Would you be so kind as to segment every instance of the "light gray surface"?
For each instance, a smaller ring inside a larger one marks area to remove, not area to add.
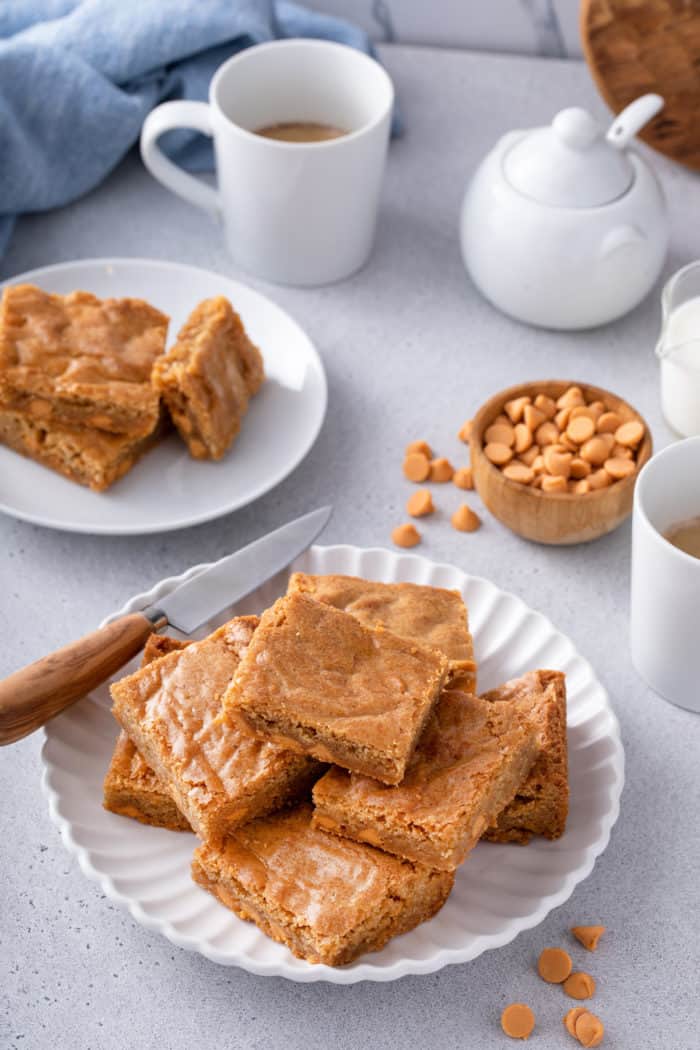
[[[592,545],[557,550],[525,543],[486,514],[484,528],[469,536],[452,531],[448,516],[463,494],[447,486],[435,490],[441,514],[425,525],[421,553],[488,577],[544,612],[577,644],[609,689],[622,724],[628,775],[620,820],[591,877],[538,928],[474,962],[388,985],[297,985],[222,968],[173,947],[139,926],[83,876],[51,825],[40,787],[39,735],[2,752],[0,762],[2,809],[0,991],[0,1047],[33,1048],[217,1047],[303,1048],[504,1047],[498,1016],[506,1002],[525,1000],[536,1010],[538,1048],[573,1046],[560,1021],[571,1000],[536,977],[532,963],[545,945],[568,944],[571,924],[602,921],[610,929],[596,955],[574,950],[575,962],[600,980],[594,1007],[606,1022],[608,1048],[688,1050],[698,1044],[698,755],[700,720],[653,697],[630,666],[627,633],[630,524]],[[670,438],[660,419],[653,348],[659,321],[658,294],[622,322],[590,334],[553,334],[522,327],[497,314],[470,288],[459,258],[456,220],[466,175],[502,131],[545,121],[562,105],[584,102],[603,112],[582,65],[397,48],[385,51],[410,131],[392,146],[376,251],[366,270],[344,284],[313,291],[272,288],[259,284],[306,327],[323,355],[330,383],[330,410],[317,445],[288,481],[254,505],[215,523],[159,537],[111,539],[74,536],[0,518],[1,674],[84,632],[139,590],[202,559],[212,559],[324,501],[337,508],[321,542],[387,546],[411,488],[399,472],[405,442],[424,437],[460,464],[466,457],[455,431],[489,394],[520,380],[559,375],[598,383],[629,398],[649,419],[658,447]],[[217,234],[204,218],[157,186],[132,157],[100,189],[70,209],[24,219],[0,270],[3,278],[37,266],[80,256],[139,255],[186,261],[238,276],[228,262]],[[700,253],[697,177],[654,157],[670,198],[673,232],[667,273]]]

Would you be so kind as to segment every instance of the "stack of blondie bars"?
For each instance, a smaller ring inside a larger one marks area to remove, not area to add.
[[[407,583],[381,583],[343,576],[312,576],[296,573],[290,579],[287,593],[261,615],[235,618],[201,641],[189,643],[153,636],[148,643],[140,670],[112,685],[114,713],[122,729],[105,782],[105,806],[116,813],[170,829],[191,828],[202,840],[191,865],[194,879],[235,912],[309,962],[343,965],[435,915],[448,897],[457,868],[480,839],[526,843],[533,834],[554,838],[563,834],[568,806],[565,682],[561,672],[536,670],[477,698],[476,669],[466,609],[459,592]]]
[[[226,298],[220,297],[200,302],[181,330],[174,346],[165,354],[169,318],[141,298],[103,299],[81,290],[63,296],[46,292],[31,284],[7,286],[0,301],[0,443],[96,491],[104,490],[129,471],[136,461],[164,435],[171,418],[195,458],[221,458],[235,439],[250,400],[265,379],[261,354],[246,334],[240,319]]]

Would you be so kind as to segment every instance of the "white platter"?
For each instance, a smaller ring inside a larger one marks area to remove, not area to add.
[[[268,379],[251,403],[240,434],[229,453],[219,462],[195,461],[175,433],[144,456],[126,476],[104,493],[94,493],[0,445],[0,511],[40,525],[69,531],[97,534],[141,534],[183,528],[219,517],[255,500],[283,480],[305,456],[316,439],[325,415],[327,392],[325,373],[318,353],[299,325],[275,303],[244,285],[213,272],[182,264],[142,259],[96,259],[58,264],[18,275],[5,284],[34,283],[49,292],[65,294],[78,288],[102,297],[136,297],[145,299],[171,317],[167,346],[171,346],[180,327],[198,302],[216,295],[226,296],[238,311],[252,340],[262,349]]]
[[[407,581],[459,589],[468,605],[482,691],[533,668],[561,669],[567,674],[571,807],[566,834],[557,842],[535,840],[527,847],[480,843],[458,872],[455,887],[445,906],[433,920],[394,940],[381,951],[340,969],[306,963],[230,912],[190,880],[189,867],[196,841],[193,835],[150,828],[105,811],[101,805],[102,783],[118,732],[110,713],[107,687],[102,688],[47,725],[42,755],[45,768],[43,782],[52,817],[69,852],[76,856],[84,873],[98,882],[108,897],[126,906],[137,921],[181,947],[198,952],[217,963],[238,966],[250,972],[307,982],[321,980],[346,984],[363,980],[388,981],[409,974],[429,973],[449,964],[470,961],[485,951],[508,943],[520,932],[540,924],[551,909],[564,902],[591,871],[597,856],[604,850],[617,817],[624,778],[624,759],[618,724],[605,691],[589,665],[547,619],[490,582],[414,555],[339,546],[311,548],[294,563],[293,569],[315,573],[342,573],[389,581]],[[285,591],[287,575],[285,571],[237,605],[235,612],[259,612]],[[204,568],[200,565],[135,597],[114,616],[140,609],[168,593],[177,583]],[[231,616],[230,609],[204,629],[201,634]]]

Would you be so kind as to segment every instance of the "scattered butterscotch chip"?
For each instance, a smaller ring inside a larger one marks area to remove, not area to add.
[[[504,409],[513,424],[519,423],[522,420],[524,411],[526,406],[532,402],[530,396],[522,396],[505,403]]]
[[[496,466],[502,466],[509,462],[513,457],[513,450],[508,446],[501,443],[488,443],[483,450],[487,458]]]
[[[526,1040],[532,1032],[535,1026],[535,1017],[530,1007],[522,1003],[513,1003],[506,1007],[501,1013],[501,1025],[505,1034],[512,1038]]]
[[[406,508],[409,515],[413,517],[422,517],[433,513],[435,509],[430,491],[426,489],[419,489],[409,497]]]
[[[535,433],[535,441],[542,447],[556,443],[560,437],[560,430],[553,421],[547,420],[538,427]]]
[[[532,405],[526,405],[523,414],[524,421],[530,430],[534,433],[541,424],[547,420],[543,412],[539,409]]]
[[[566,477],[559,475],[543,474],[541,477],[541,487],[543,491],[548,493],[567,492],[568,487]]]
[[[431,468],[430,460],[422,452],[414,452],[405,457],[403,465],[403,473],[406,478],[414,482],[420,482],[424,481],[429,477]]]
[[[577,1007],[569,1010],[563,1019],[563,1021],[570,1035],[576,1038],[575,1023],[582,1014],[588,1012],[585,1007]]]
[[[533,444],[533,436],[531,431],[526,424],[519,422],[514,426],[514,446],[516,453],[520,454],[529,450]]]
[[[584,972],[573,972],[565,981],[563,986],[566,993],[572,998],[580,1000],[592,997],[595,993],[596,984],[594,978],[590,975]]]
[[[406,457],[414,453],[420,453],[429,459],[433,459],[433,452],[430,446],[427,442],[420,440],[411,442],[406,448],[405,453]]]
[[[569,955],[563,948],[545,948],[541,953],[538,960],[538,972],[543,979],[549,983],[563,983],[572,971],[572,961]]]
[[[534,479],[535,475],[533,469],[522,462],[516,461],[512,461],[503,468],[503,473],[509,480],[524,484],[530,484]]]
[[[599,1046],[603,1039],[604,1033],[604,1025],[598,1017],[588,1011],[585,1011],[579,1015],[574,1024],[574,1029],[575,1035],[581,1045],[587,1048],[591,1048]]]
[[[557,410],[555,401],[550,397],[541,393],[536,396],[534,400],[535,407],[541,411],[547,420],[551,420],[555,417]]]
[[[477,530],[481,525],[481,520],[477,514],[466,504],[461,504],[451,517],[451,523],[456,530],[466,532],[472,532]]]
[[[431,482],[444,483],[451,481],[454,474],[454,469],[448,458],[440,457],[430,461],[429,479]]]
[[[613,457],[604,461],[604,468],[611,477],[615,480],[619,480],[635,473],[636,469],[635,463],[630,459],[619,457]]]
[[[398,546],[408,548],[416,546],[420,541],[421,537],[420,534],[414,525],[410,523],[406,523],[398,526],[392,531],[391,537],[394,544]]]
[[[572,413],[566,431],[566,436],[577,445],[582,444],[592,438],[595,432],[595,425],[590,416],[584,415],[579,415],[574,418]]]
[[[622,417],[617,413],[613,411],[608,411],[602,413],[597,420],[596,428],[599,433],[614,433],[623,423]]]
[[[509,447],[513,446],[515,442],[515,431],[513,426],[509,423],[492,423],[485,431],[484,436],[487,443],[498,443],[507,445]]]
[[[595,951],[602,935],[606,930],[606,926],[596,925],[589,926],[577,926],[572,928],[571,932],[578,941],[589,951]]]
[[[458,438],[465,443],[469,442],[471,436],[472,426],[472,421],[471,419],[464,422],[458,433]]]
[[[635,447],[639,444],[644,434],[644,428],[641,422],[637,420],[632,420],[622,424],[615,432],[614,437],[616,442],[624,446]]]
[[[459,488],[463,490],[473,490],[474,486],[472,470],[471,467],[464,467],[456,470],[452,479],[453,483]]]

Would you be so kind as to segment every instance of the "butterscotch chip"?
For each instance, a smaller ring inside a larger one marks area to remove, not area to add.
[[[493,442],[485,445],[484,452],[488,460],[497,466],[502,466],[509,462],[513,457],[513,451],[508,445]]]
[[[630,447],[636,447],[641,440],[644,434],[644,427],[640,421],[632,420],[624,423],[615,431],[614,436],[616,442],[622,445]]]
[[[508,416],[501,412],[492,422],[496,424],[510,425],[510,421]]]
[[[541,446],[546,446],[556,443],[560,437],[560,432],[556,424],[548,420],[541,424],[537,429],[535,433],[535,440]]]
[[[568,487],[566,478],[561,475],[556,475],[544,474],[541,478],[541,486],[542,490],[549,493],[566,492]]]
[[[622,425],[623,421],[622,417],[617,413],[613,411],[608,411],[601,414],[597,419],[596,428],[599,433],[613,433]]]
[[[571,463],[570,476],[576,480],[588,477],[592,470],[590,463],[579,457],[575,457]]]
[[[635,473],[636,469],[635,463],[631,459],[614,457],[604,461],[604,468],[613,479],[619,480]]]
[[[540,450],[538,445],[534,444],[524,452],[520,453],[519,459],[527,465],[532,466],[537,457],[540,455]]]
[[[565,430],[571,414],[571,408],[563,408],[558,411],[554,417],[554,421],[561,431]]]
[[[606,407],[602,401],[597,400],[592,402],[587,406],[589,411],[593,414],[593,417],[595,421],[606,411]]]
[[[523,423],[517,423],[514,428],[514,446],[516,453],[520,454],[530,449],[533,444],[533,436],[531,430]]]
[[[544,449],[543,455],[544,463],[547,473],[554,476],[560,476],[567,480],[570,475],[571,465],[573,457],[570,452],[559,452],[550,446]]]
[[[538,960],[538,971],[543,980],[549,983],[561,983],[565,981],[572,971],[572,961],[568,953],[560,948],[545,948],[541,953]]]
[[[535,1026],[535,1018],[533,1012],[526,1004],[514,1003],[506,1007],[501,1013],[501,1025],[504,1032],[508,1037],[526,1040],[532,1032]]]
[[[471,467],[464,467],[455,471],[452,480],[456,487],[465,490],[473,490],[474,486],[472,470]]]
[[[514,425],[522,420],[524,411],[526,406],[532,402],[530,396],[522,396],[505,403],[504,410]]]
[[[435,509],[430,491],[426,489],[420,489],[412,494],[407,503],[407,513],[413,517],[422,517],[433,513]]]
[[[531,465],[535,475],[540,475],[545,473],[544,457],[540,454],[537,454],[533,461],[530,465]]]
[[[487,443],[501,443],[510,447],[514,445],[515,439],[515,434],[514,427],[509,423],[505,424],[501,423],[494,423],[485,430],[484,436]]]
[[[577,386],[572,386],[565,391],[556,402],[557,409],[568,408],[586,404],[581,389]]]
[[[391,534],[392,541],[395,545],[406,548],[413,547],[420,543],[421,535],[414,525],[410,523],[405,523],[396,527]]]
[[[576,1007],[568,1011],[563,1020],[568,1032],[576,1039],[575,1027],[575,1023],[582,1014],[589,1012],[583,1007]]]
[[[451,523],[456,530],[466,532],[472,532],[477,530],[481,525],[481,520],[477,514],[466,504],[462,504],[454,513],[451,518]]]
[[[403,465],[403,473],[406,478],[414,482],[420,482],[424,481],[429,477],[430,471],[430,462],[426,455],[420,452],[414,452],[405,457]]]
[[[580,450],[580,456],[594,466],[601,466],[609,454],[609,449],[607,443],[601,434],[590,439],[583,444]]]
[[[590,975],[584,972],[573,972],[565,981],[563,986],[566,993],[571,997],[580,1000],[592,997],[595,993],[596,984],[594,978]]]
[[[472,421],[471,419],[464,422],[458,433],[458,438],[465,443],[469,442],[471,436],[472,426]]]
[[[577,495],[582,495],[587,493],[590,491],[590,487],[587,477],[579,480],[569,481],[567,490]]]
[[[577,444],[582,444],[592,438],[595,432],[595,425],[592,419],[588,416],[581,415],[574,418],[570,418],[566,431],[566,435],[569,439]]]
[[[574,936],[588,951],[595,951],[602,935],[605,931],[607,927],[600,925],[593,925],[589,926],[577,926],[572,928],[571,931]]]
[[[555,400],[544,394],[538,394],[535,398],[534,403],[535,407],[539,409],[544,414],[546,419],[549,420],[553,419],[557,410]]]
[[[429,481],[437,483],[445,483],[452,480],[454,473],[454,468],[448,459],[441,457],[430,461]]]
[[[427,442],[420,440],[411,442],[406,448],[405,453],[406,457],[414,453],[419,453],[425,456],[429,459],[433,459],[433,452],[430,446]]]
[[[634,452],[628,447],[616,443],[612,446],[610,458],[614,458],[614,457],[626,459],[634,459]]]
[[[616,443],[614,435],[607,433],[597,435],[597,438],[604,443],[607,449],[608,453],[608,458],[610,457],[612,450],[615,446]]]
[[[591,1048],[599,1046],[602,1041],[604,1034],[604,1028],[603,1024],[597,1016],[585,1010],[576,1020],[574,1025],[575,1035],[581,1045],[587,1048]]]
[[[540,426],[546,419],[545,414],[539,409],[532,405],[526,405],[524,410],[523,417],[525,423],[533,433]]]
[[[571,439],[571,438],[566,432],[560,436],[560,442],[563,448],[575,455],[578,455],[579,449],[578,443]]]
[[[604,488],[608,486],[613,482],[611,476],[603,467],[590,474],[587,479],[590,490],[596,490]]]
[[[535,474],[531,467],[516,461],[512,461],[503,468],[503,474],[510,480],[523,484],[529,484],[534,480]]]
[[[595,424],[596,416],[595,411],[588,405],[577,405],[570,410],[569,421],[582,416],[591,419]]]

